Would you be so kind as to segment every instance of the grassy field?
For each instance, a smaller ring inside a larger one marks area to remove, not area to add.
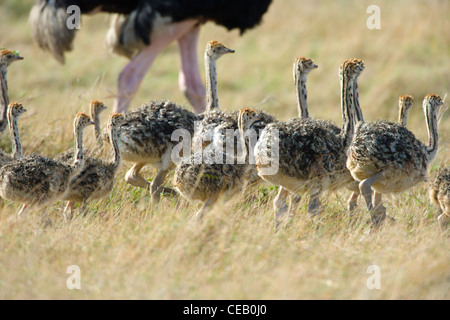
[[[0,200],[0,299],[392,299],[450,299],[450,248],[448,234],[441,233],[436,220],[439,211],[428,202],[425,183],[394,197],[385,197],[388,213],[398,221],[374,234],[366,235],[368,214],[361,199],[356,218],[350,220],[346,213],[347,190],[324,197],[321,221],[311,221],[306,212],[307,196],[303,199],[295,218],[288,228],[275,233],[272,203],[277,188],[266,185],[251,190],[246,198],[239,196],[220,204],[198,224],[192,219],[199,205],[164,197],[159,207],[151,206],[148,192],[126,184],[123,179],[129,164],[124,162],[111,197],[90,204],[88,217],[77,217],[69,224],[64,223],[62,216],[63,203],[55,203],[47,208],[54,226],[45,228],[41,221],[39,209],[17,220],[18,204]],[[356,57],[365,60],[366,68],[359,81],[361,106],[366,120],[397,119],[397,97],[402,94],[412,94],[416,100],[407,125],[423,142],[428,140],[421,103],[424,96],[431,92],[446,97],[450,87],[450,3],[446,1],[344,1],[274,0],[261,25],[242,36],[210,23],[203,26],[198,53],[201,58],[207,41],[215,39],[236,50],[235,54],[223,58],[218,62],[220,100],[223,109],[230,110],[245,106],[254,106],[273,113],[283,120],[297,114],[291,67],[295,57],[302,55],[312,58],[320,67],[308,77],[308,95],[311,116],[335,121],[340,126],[338,65],[345,59]],[[28,110],[19,123],[25,155],[35,152],[52,156],[72,146],[72,119],[78,111],[87,111],[90,99],[99,99],[112,107],[117,75],[127,62],[124,58],[110,55],[103,44],[110,17],[102,14],[84,18],[73,49],[66,57],[66,65],[62,66],[33,44],[27,19],[32,0],[21,1],[3,0],[0,4],[0,46],[19,51],[26,59],[11,66],[8,75],[11,100],[22,101]],[[188,107],[187,101],[178,89],[178,49],[174,43],[158,57],[133,102],[134,107],[152,99],[166,98]],[[450,163],[450,113],[446,112],[439,123],[439,151],[430,171]],[[371,30],[366,27],[367,7],[375,3],[381,8],[381,30]],[[68,278],[67,267],[77,265],[81,273],[81,290],[69,290],[66,284]],[[369,266],[379,266],[380,288],[375,290],[366,284],[372,275]],[[11,150],[8,133],[0,136],[0,148]],[[154,175],[154,170],[149,168],[143,172],[150,180]],[[106,111],[102,116],[103,124],[108,116]]]

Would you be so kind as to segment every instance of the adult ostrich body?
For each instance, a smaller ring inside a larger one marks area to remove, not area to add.
[[[113,52],[132,59],[119,74],[117,96],[115,100],[113,110],[117,112],[125,112],[145,75],[159,52],[176,39],[179,48],[181,67],[179,75],[179,86],[197,113],[205,111],[205,88],[200,77],[197,54],[197,47],[200,25],[208,21],[212,21],[230,30],[236,28],[242,33],[260,23],[262,17],[269,7],[271,0],[120,0],[36,0],[30,14],[30,22],[34,39],[41,48],[51,52],[59,62],[64,63],[64,52],[71,50],[76,29],[67,28],[67,21],[73,13],[68,6],[77,5],[83,15],[101,12],[116,13],[113,17],[107,37],[107,43]]]

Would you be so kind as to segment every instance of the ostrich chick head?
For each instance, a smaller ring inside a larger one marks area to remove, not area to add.
[[[23,57],[20,56],[18,52],[14,52],[7,49],[1,49],[0,52],[0,65],[4,65],[8,66],[14,62],[14,61],[23,60]]]
[[[213,59],[213,60],[217,60],[218,59],[225,54],[229,53],[233,53],[236,51],[231,49],[216,41],[214,40],[208,43],[206,49],[206,55]]]

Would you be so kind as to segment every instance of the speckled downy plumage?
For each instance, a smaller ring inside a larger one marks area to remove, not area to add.
[[[170,101],[152,101],[131,112],[125,114],[125,118],[124,122],[118,129],[118,144],[123,160],[134,163],[132,167],[126,174],[125,179],[130,184],[143,188],[149,188],[152,196],[152,202],[158,202],[163,189],[169,190],[171,189],[161,187],[168,172],[174,169],[175,165],[171,158],[172,149],[178,142],[172,140],[172,135],[176,130],[181,129],[186,130],[192,136],[194,132],[194,123],[199,120],[200,116]],[[151,184],[138,174],[139,172],[147,163],[158,169],[158,173]]]
[[[71,178],[79,171],[83,164],[83,151],[82,146],[83,130],[89,125],[93,124],[85,113],[80,113],[75,117],[74,124],[75,144],[77,145],[73,164],[66,163],[43,156],[36,155],[26,156],[8,163],[0,169],[0,196],[7,200],[19,202],[23,204],[20,214],[30,205],[42,205],[54,200],[60,199],[67,190]]]
[[[96,158],[86,157],[83,165],[81,169],[70,181],[68,190],[65,194],[63,199],[68,201],[65,211],[66,218],[70,219],[72,215],[73,203],[82,203],[83,208],[89,200],[102,198],[110,193],[114,185],[114,179],[121,162],[121,156],[117,141],[118,139],[118,129],[124,120],[123,114],[114,113],[110,115],[107,127],[109,138],[113,151],[113,161],[109,162]]]
[[[8,67],[15,61],[23,60],[23,58],[16,53],[6,49],[2,49],[0,52],[0,133],[4,131],[7,126],[7,110],[9,103],[9,99],[7,77]]]
[[[357,126],[353,140],[348,153],[347,166],[355,180],[360,181],[359,185],[361,193],[364,197],[371,216],[372,223],[376,226],[380,226],[386,218],[386,209],[381,203],[381,193],[402,192],[427,179],[428,174],[427,170],[428,166],[434,158],[437,151],[438,143],[437,112],[443,101],[438,95],[428,94],[423,101],[423,108],[425,115],[429,139],[428,145],[424,144],[415,137],[413,133],[401,124],[384,121],[379,121],[367,123],[360,119],[356,112],[356,117],[359,122]],[[372,197],[372,191],[374,191],[374,201]]]
[[[11,161],[19,159],[23,156],[22,148],[19,134],[18,123],[18,119],[20,115],[27,111],[21,103],[11,102],[8,107],[7,118],[8,118],[9,128],[11,139],[12,147],[12,151],[11,155],[7,154],[0,150],[0,167]]]
[[[353,59],[344,61],[340,68],[341,92],[341,108],[343,119],[342,129],[338,131],[327,121],[305,118],[269,124],[263,132],[255,148],[255,156],[258,173],[263,180],[282,187],[274,201],[274,206],[277,222],[286,214],[285,201],[289,191],[290,197],[308,188],[310,195],[310,200],[308,206],[308,212],[315,215],[319,208],[319,196],[325,191],[333,191],[350,184],[353,180],[345,166],[346,156],[345,152],[350,144],[353,132],[353,82],[365,68],[361,60]],[[279,167],[276,174],[264,174],[264,170],[270,165],[271,160],[264,156],[267,150],[271,151],[270,141],[276,131],[278,135],[278,151]]]
[[[435,172],[430,180],[429,187],[429,195],[431,202],[440,208],[441,215],[438,217],[438,221],[442,229],[445,230],[447,229],[450,223],[450,166],[445,168],[440,168]]]
[[[190,156],[183,158],[181,163],[177,165],[174,178],[174,184],[177,190],[182,196],[190,201],[200,200],[204,205],[197,213],[197,218],[201,218],[209,206],[216,202],[218,198],[225,194],[230,195],[243,188],[246,182],[250,177],[249,172],[251,169],[248,159],[249,140],[245,137],[245,132],[250,129],[255,122],[261,120],[257,111],[249,109],[243,109],[239,114],[238,120],[239,136],[242,148],[242,154],[227,153],[220,148],[215,148],[212,152],[207,154],[203,151],[197,152]]]

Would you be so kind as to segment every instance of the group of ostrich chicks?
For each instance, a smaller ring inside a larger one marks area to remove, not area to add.
[[[399,123],[385,121],[365,122],[359,103],[358,78],[366,66],[361,59],[346,59],[339,67],[341,95],[341,109],[343,122],[341,128],[328,121],[310,118],[308,112],[306,81],[309,73],[318,67],[310,58],[298,57],[294,64],[294,80],[296,85],[299,117],[282,122],[266,112],[247,108],[232,112],[220,111],[218,98],[216,62],[222,55],[235,52],[215,40],[206,45],[205,59],[207,98],[207,110],[200,115],[169,101],[153,101],[125,114],[115,113],[110,115],[106,128],[101,133],[99,115],[106,108],[102,102],[95,100],[91,102],[91,117],[79,112],[74,119],[75,148],[53,159],[40,155],[23,156],[18,129],[18,117],[26,111],[22,104],[9,101],[6,78],[7,68],[15,61],[23,59],[16,53],[5,49],[0,51],[1,101],[4,110],[0,124],[5,128],[7,119],[11,136],[12,155],[0,152],[0,198],[24,204],[18,214],[31,206],[41,206],[57,200],[68,201],[63,215],[68,219],[72,218],[74,203],[81,203],[81,210],[86,210],[87,201],[101,198],[109,194],[114,184],[114,179],[122,160],[133,163],[124,178],[129,184],[150,190],[152,203],[157,203],[162,193],[177,193],[190,201],[200,200],[203,204],[196,216],[200,219],[221,196],[235,194],[263,180],[280,188],[273,202],[276,225],[286,221],[299,201],[301,192],[309,191],[308,213],[312,216],[320,215],[320,197],[325,192],[332,192],[344,187],[352,192],[347,209],[354,212],[359,194],[364,197],[374,229],[380,227],[388,216],[381,200],[383,193],[402,192],[428,179],[428,168],[438,149],[437,111],[443,103],[439,96],[430,93],[424,97],[423,106],[429,138],[428,144],[421,143],[406,127],[408,113],[413,104],[413,97],[406,95],[399,96]],[[450,168],[440,168],[429,182],[430,198],[443,212],[437,219],[444,230],[450,222]],[[96,140],[108,142],[114,151],[112,161],[86,156],[83,147],[83,129],[94,124]],[[172,153],[179,141],[173,141],[173,133],[180,128],[192,136],[189,146],[193,152],[182,155],[180,162],[175,163]],[[158,173],[151,183],[140,175],[140,169],[149,164],[158,169]],[[166,176],[175,169],[173,184],[176,191],[163,186]],[[247,133],[251,130],[256,133],[256,143],[252,143]],[[277,163],[276,171],[267,170],[273,167]],[[230,140],[229,130],[235,133]],[[222,148],[230,142],[232,147]],[[242,143],[240,149],[235,142]]]

